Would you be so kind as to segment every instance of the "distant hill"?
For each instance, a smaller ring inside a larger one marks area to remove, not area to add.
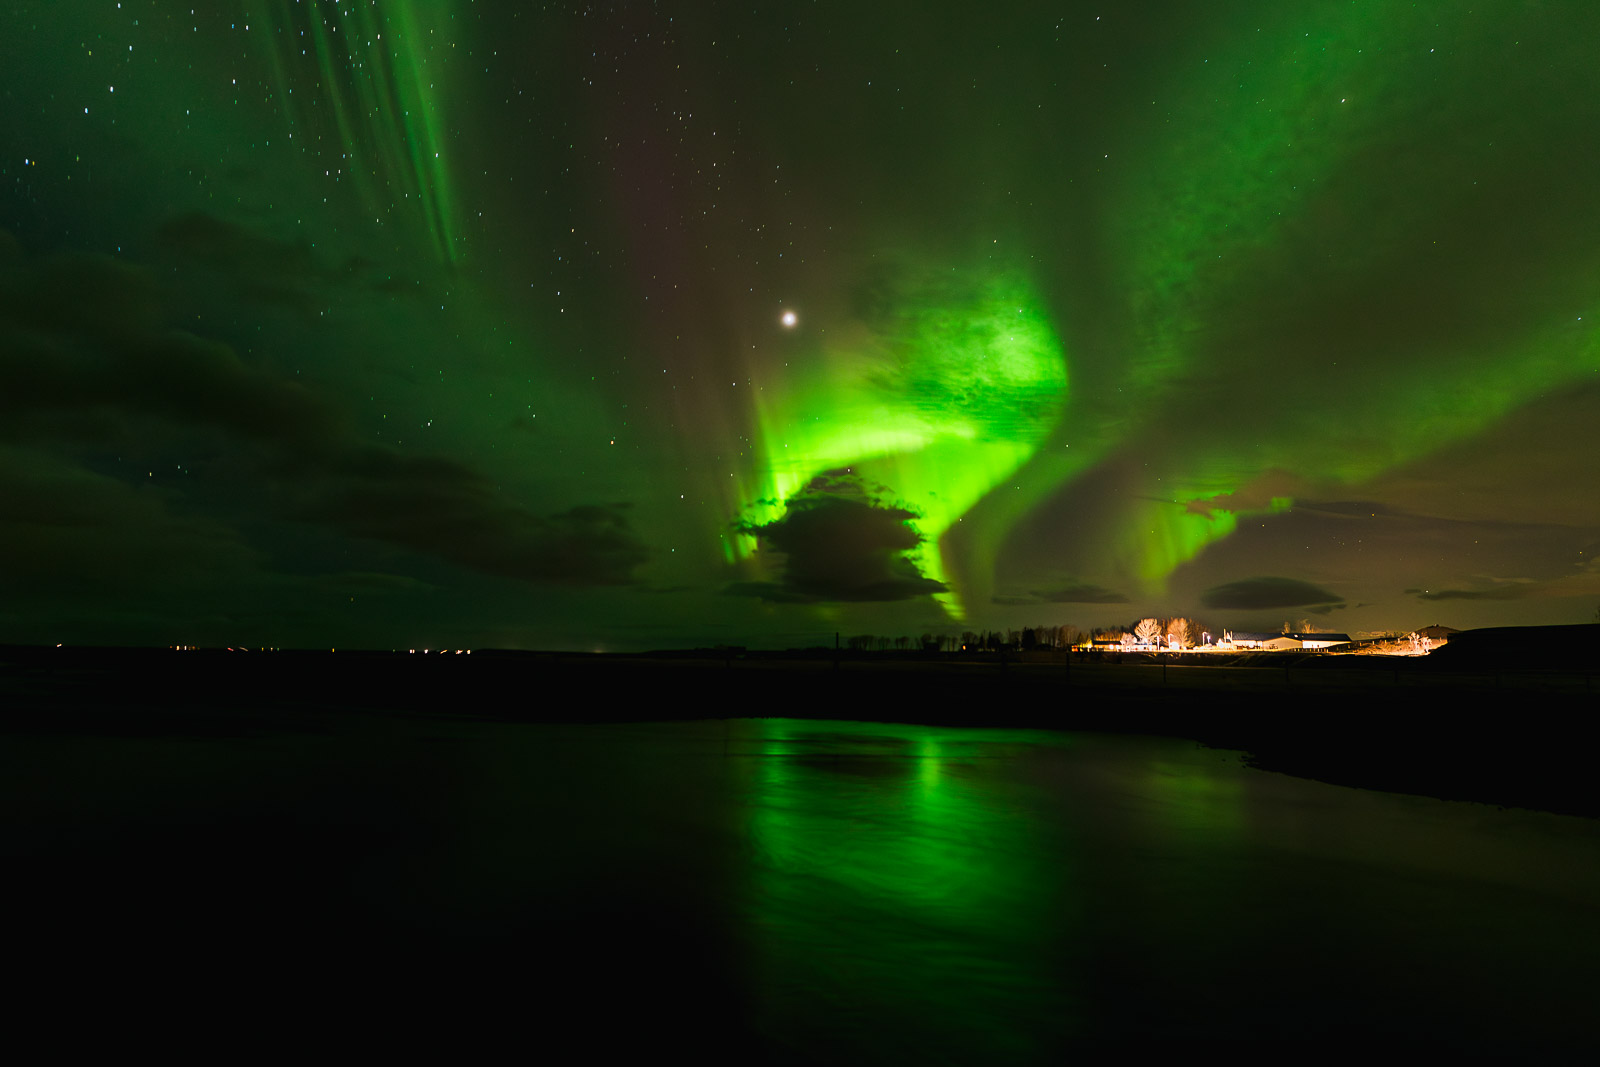
[[[1493,627],[1460,631],[1449,636],[1449,643],[1429,654],[1429,662],[1440,661],[1453,669],[1462,669],[1474,663],[1499,663],[1507,666],[1582,669],[1600,669],[1600,624]]]

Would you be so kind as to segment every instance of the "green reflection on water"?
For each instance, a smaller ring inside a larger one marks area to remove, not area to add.
[[[1155,758],[1150,764],[1146,784],[1149,794],[1160,806],[1154,814],[1152,829],[1195,842],[1200,846],[1211,848],[1236,841],[1245,828],[1244,787],[1235,770],[1230,767],[1227,773],[1194,764],[1178,764]]]
[[[813,1049],[876,1034],[895,1035],[882,1056],[946,1055],[951,1047],[984,1050],[987,1058],[1029,1057],[1059,1034],[1072,1032],[1080,1002],[1060,983],[1060,941],[1081,922],[1081,900],[1059,840],[1047,840],[1015,765],[1036,746],[1058,748],[1067,741],[1059,735],[1020,731],[957,731],[887,724],[761,720],[737,723],[736,755],[748,757],[749,842],[753,852],[748,915],[763,1028]]]

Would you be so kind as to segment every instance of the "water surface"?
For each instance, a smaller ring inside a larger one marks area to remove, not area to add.
[[[513,1029],[537,1046],[591,1052],[689,1044],[751,1059],[1035,1063],[1079,1047],[1300,1042],[1349,1046],[1408,1040],[1459,1048],[1600,1044],[1592,1007],[1600,990],[1600,852],[1594,820],[1356,790],[1249,769],[1237,754],[1163,738],[780,719],[592,726],[352,717],[320,729],[258,729],[227,737],[22,737],[4,750],[11,909],[34,918],[19,959],[47,979],[73,977],[86,1011],[112,998],[141,1012],[153,959],[183,975],[170,990],[231,1018],[271,1008],[283,1027],[308,1019],[369,1019],[373,1035],[440,1027],[461,1037]]]

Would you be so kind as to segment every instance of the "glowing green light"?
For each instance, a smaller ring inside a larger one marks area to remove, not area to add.
[[[849,960],[840,974],[818,974],[816,987],[832,991],[845,982],[853,1004],[872,1014],[914,1012],[921,1018],[913,1032],[941,1029],[981,1031],[983,1047],[995,1058],[1030,1061],[1038,1056],[1026,1037],[1010,1038],[993,1024],[1036,996],[1046,959],[1032,952],[1044,914],[1054,925],[1084,922],[1083,892],[1074,881],[1038,878],[1039,856],[1048,855],[1052,870],[1072,870],[1070,841],[1052,840],[1046,848],[1013,776],[1012,755],[1068,747],[1071,739],[1032,731],[952,730],[895,724],[773,719],[735,721],[730,727],[744,766],[750,849],[750,948],[760,1011],[789,1011],[787,998],[764,999],[825,961]],[[999,976],[991,972],[993,951],[1008,961]],[[904,1058],[908,1052],[902,1044],[878,1058]],[[1059,1019],[1061,1005],[1038,1006]]]
[[[758,404],[761,457],[759,478],[742,499],[742,517],[754,526],[780,517],[786,503],[822,472],[847,468],[870,484],[887,487],[896,502],[920,515],[915,524],[925,541],[911,554],[924,576],[949,584],[954,577],[937,544],[950,526],[1026,461],[1059,420],[1068,381],[1062,347],[1027,279],[1015,271],[968,282],[943,281],[914,289],[856,347],[827,351],[794,381],[756,394],[778,399]],[[732,542],[730,556],[747,559],[756,548],[755,538],[739,533]],[[958,590],[939,597],[953,615],[962,614]]]
[[[348,182],[369,217],[417,218],[437,258],[454,263],[458,257],[454,198],[444,138],[445,31],[452,16],[449,2],[421,3],[410,0],[395,0],[380,7],[356,5],[340,10],[336,19],[327,19],[311,4],[299,9],[258,0],[246,5],[253,19],[268,27],[269,53],[280,111],[304,149],[315,145],[326,180],[336,188]],[[309,40],[316,79],[295,76],[303,55],[297,45]],[[324,116],[331,116],[332,129],[323,129]]]

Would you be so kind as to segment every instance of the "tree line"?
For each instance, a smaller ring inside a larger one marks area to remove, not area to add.
[[[1064,650],[1082,638],[1084,632],[1071,625],[1026,626],[1020,629],[968,631],[958,633],[924,633],[917,637],[906,635],[893,636],[869,634],[854,635],[845,640],[845,646],[854,651],[918,650],[931,652]]]
[[[919,636],[862,634],[851,636],[843,644],[852,651],[998,652],[1061,651],[1091,639],[1148,647],[1190,648],[1216,642],[1221,635],[1201,621],[1183,617],[1165,618],[1147,617],[1122,626],[1100,627],[1085,630],[1071,624],[1027,626],[1019,629],[969,630],[957,634],[927,632]]]

